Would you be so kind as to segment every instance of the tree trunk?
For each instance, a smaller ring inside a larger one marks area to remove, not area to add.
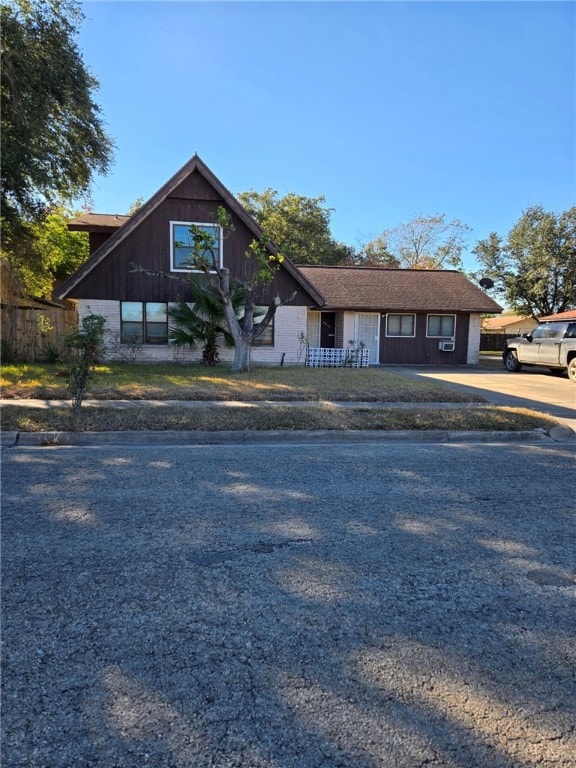
[[[235,372],[250,372],[251,354],[251,341],[242,335],[237,339],[235,340],[234,357],[231,370]]]

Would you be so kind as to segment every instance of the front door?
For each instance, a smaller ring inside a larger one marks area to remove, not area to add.
[[[336,314],[333,312],[321,312],[320,319],[320,347],[334,349],[335,345]]]
[[[374,364],[379,362],[379,340],[380,314],[368,313],[358,313],[356,317],[356,326],[355,339],[357,343],[363,342],[369,353],[369,363]]]

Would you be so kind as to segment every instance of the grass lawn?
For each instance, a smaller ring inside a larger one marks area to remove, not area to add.
[[[184,431],[271,430],[446,430],[519,431],[551,428],[556,422],[550,418],[526,409],[488,406],[464,407],[446,410],[437,408],[433,405],[411,409],[338,408],[329,404],[319,406],[250,406],[190,408],[180,407],[149,407],[117,409],[101,407],[85,407],[76,422],[71,408],[53,408],[37,409],[15,406],[4,407],[2,419],[4,430],[25,432],[84,431],[92,432],[143,430],[161,431],[168,430]]]
[[[236,401],[247,405],[195,408],[162,406],[120,409],[98,406],[85,407],[77,420],[69,407],[34,409],[16,405],[21,398],[68,399],[66,372],[61,366],[45,364],[3,366],[1,379],[2,397],[15,402],[3,409],[2,426],[5,431],[73,431],[174,430],[220,431],[225,430],[348,430],[369,429],[391,430],[406,429],[429,430],[517,430],[548,429],[556,423],[552,419],[526,409],[485,406],[469,407],[480,400],[439,383],[417,381],[387,369],[333,369],[258,367],[248,374],[233,374],[224,366],[213,369],[198,365],[170,364],[131,365],[118,363],[98,366],[87,395],[88,399]],[[408,409],[338,408],[322,401],[419,403],[425,405]],[[303,402],[299,407],[248,405],[260,401]],[[463,404],[461,408],[442,409],[433,407],[439,403]]]
[[[475,398],[451,389],[445,385],[429,382],[418,382],[386,369],[374,368],[363,369],[286,367],[257,367],[250,373],[232,373],[225,365],[212,369],[196,364],[141,364],[135,365],[117,363],[97,366],[86,397],[100,400],[117,399],[159,399],[163,400],[312,401],[326,400],[339,401],[394,402],[474,402]],[[21,364],[3,366],[0,381],[3,399],[29,398],[52,399],[68,399],[66,370],[62,366],[45,364]]]

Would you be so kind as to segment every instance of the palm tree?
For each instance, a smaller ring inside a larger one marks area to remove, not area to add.
[[[196,349],[199,342],[203,342],[202,355],[202,364],[213,367],[219,363],[219,347],[222,342],[229,347],[234,346],[233,338],[226,326],[225,316],[221,299],[214,285],[190,276],[190,286],[192,295],[193,307],[181,300],[167,311],[172,321],[169,333],[169,344],[176,347],[187,346],[191,349]],[[237,315],[241,312],[245,299],[245,291],[238,287],[231,295],[232,304]]]

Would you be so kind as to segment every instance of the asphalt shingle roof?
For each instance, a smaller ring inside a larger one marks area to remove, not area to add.
[[[436,270],[413,270],[353,267],[299,266],[300,270],[327,300],[324,309],[340,309],[378,311],[384,309],[394,311],[454,311],[491,313],[503,311],[500,306],[458,271]]]

